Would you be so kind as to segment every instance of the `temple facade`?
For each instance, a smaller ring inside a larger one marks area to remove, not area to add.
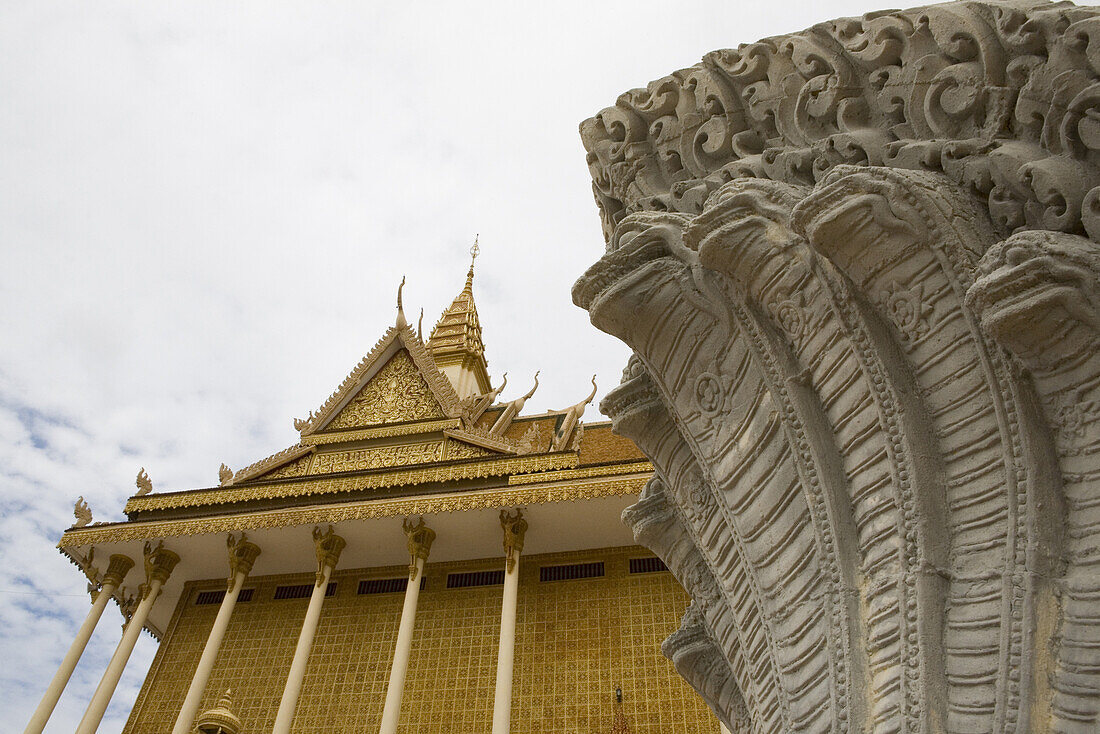
[[[596,390],[566,409],[531,416],[522,412],[539,376],[507,398],[507,377],[494,386],[489,376],[474,296],[472,265],[465,286],[426,338],[405,321],[399,289],[397,320],[322,406],[296,423],[298,443],[238,471],[222,465],[218,486],[161,492],[143,469],[121,522],[93,522],[86,506],[77,505],[78,524],[66,531],[58,547],[89,579],[94,605],[25,733],[41,732],[105,606],[116,601],[129,622],[77,732],[95,732],[141,630],[160,638],[158,651],[124,730],[127,734],[295,732],[542,733],[606,732],[718,734],[721,724],[660,651],[660,643],[677,625],[689,598],[661,561],[636,543],[619,517],[652,475],[652,466],[631,441],[612,434],[609,424],[581,421]]]

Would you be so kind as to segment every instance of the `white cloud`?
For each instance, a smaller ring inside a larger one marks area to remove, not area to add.
[[[598,372],[602,395],[617,382],[627,350],[593,329],[568,297],[571,283],[601,252],[602,240],[576,125],[632,87],[693,63],[707,51],[870,9],[856,2],[692,3],[674,14],[667,3],[400,3],[46,2],[0,4],[0,335],[0,560],[10,572],[0,594],[0,654],[21,664],[4,666],[0,697],[9,721],[26,721],[88,607],[82,578],[53,548],[77,494],[87,497],[98,519],[118,518],[139,466],[145,466],[159,488],[209,486],[222,460],[237,468],[295,441],[290,419],[318,406],[392,321],[395,284],[407,273],[406,304],[412,315],[422,303],[428,327],[461,286],[473,233],[482,234],[476,290],[493,375],[509,370],[517,390],[540,368],[543,382],[528,410],[569,406],[585,394],[589,374]],[[72,732],[118,638],[118,612],[108,611],[48,730]],[[156,646],[142,639],[101,731],[119,732]]]

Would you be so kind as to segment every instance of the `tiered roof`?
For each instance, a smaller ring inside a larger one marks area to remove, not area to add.
[[[490,383],[481,328],[473,294],[473,283],[474,269],[471,263],[464,288],[443,313],[431,332],[427,345],[437,364],[452,380],[460,395],[489,392]]]
[[[579,419],[596,392],[568,409],[523,417],[521,408],[536,388],[510,401],[496,402],[507,382],[491,387],[473,293],[472,265],[463,289],[444,312],[427,343],[407,325],[400,304],[396,322],[319,408],[294,424],[301,434],[298,443],[225,477],[218,488],[134,495],[125,508],[131,520],[201,515],[217,506],[234,505],[243,510],[290,503],[401,497],[405,487],[452,489],[458,483],[525,484],[524,475],[575,471],[592,466],[597,475],[644,471],[650,468],[632,442],[612,435],[608,424],[583,425]]]

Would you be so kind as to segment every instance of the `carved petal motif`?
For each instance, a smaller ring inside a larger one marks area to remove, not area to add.
[[[1100,502],[1100,246],[1080,235],[1025,230],[998,243],[997,211],[983,191],[940,172],[838,165],[821,174],[813,186],[743,177],[712,188],[696,215],[639,212],[619,218],[605,255],[577,282],[573,296],[597,325],[635,350],[619,387],[600,406],[652,459],[658,475],[624,516],[640,541],[662,556],[695,600],[680,629],[663,647],[678,669],[734,730],[758,732],[1089,731],[1100,713]],[[953,8],[960,31],[950,51],[956,62],[925,70],[931,85],[912,94],[936,94],[942,107],[911,134],[963,129],[1001,92],[973,84],[984,64],[1003,63],[967,35],[1006,18],[998,15],[971,17],[981,5]],[[905,23],[884,26],[878,54],[906,47],[894,34],[911,32]],[[803,146],[818,108],[806,104],[807,124],[790,129],[790,146]],[[924,46],[947,32],[934,23]],[[862,49],[849,25],[847,47]]]

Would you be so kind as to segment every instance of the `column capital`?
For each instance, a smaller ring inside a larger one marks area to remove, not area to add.
[[[237,575],[243,572],[246,576],[251,572],[253,565],[261,550],[256,544],[247,541],[247,535],[243,531],[237,539],[232,533],[228,534],[227,543],[228,560],[230,572],[228,580],[229,590],[233,587]]]
[[[93,604],[104,586],[113,586],[116,590],[120,588],[123,580],[134,565],[134,561],[128,556],[121,554],[112,554],[109,558],[108,568],[97,586],[91,593]]]
[[[416,560],[421,559],[426,562],[433,542],[436,536],[435,532],[426,526],[422,516],[415,525],[407,517],[403,522],[403,529],[407,538],[407,544],[410,557],[410,581],[415,580],[417,572]]]
[[[500,522],[504,533],[503,546],[506,553],[508,574],[514,569],[517,555],[523,550],[525,533],[529,525],[522,515],[522,510],[516,508],[514,515],[505,510],[500,511]]]
[[[153,582],[157,581],[162,585],[166,583],[172,571],[181,559],[177,554],[165,548],[162,539],[155,547],[150,543],[146,542],[144,548],[144,557],[145,583],[141,587],[141,596],[144,600],[150,592]]]
[[[324,568],[335,569],[342,551],[346,545],[346,541],[342,537],[335,534],[333,526],[329,525],[327,532],[322,532],[318,526],[313,527],[313,537],[317,556],[318,568],[315,581],[318,586],[324,581]]]

